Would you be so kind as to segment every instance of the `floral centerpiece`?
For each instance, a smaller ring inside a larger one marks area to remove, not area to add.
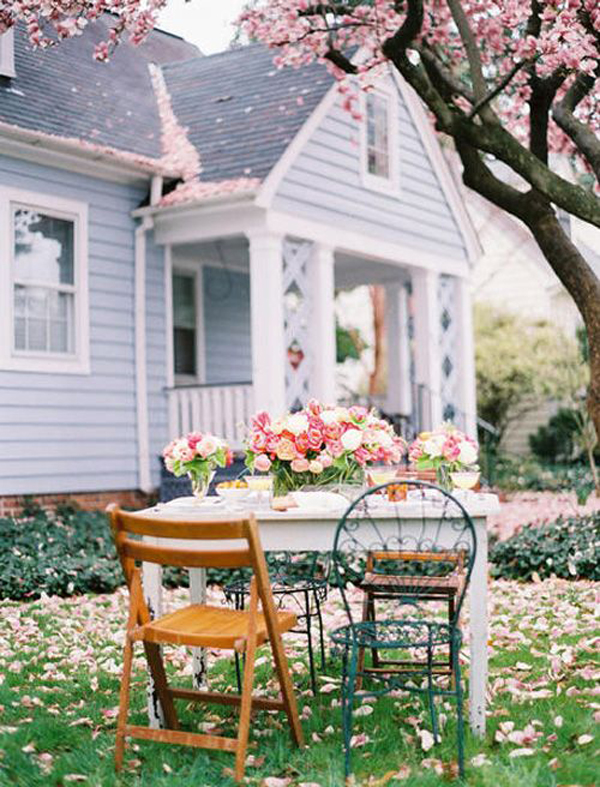
[[[450,476],[457,473],[466,472],[477,472],[478,446],[477,442],[465,434],[452,424],[447,422],[442,424],[433,431],[420,433],[409,447],[409,458],[419,470],[435,470],[438,483],[445,488],[450,487]]]
[[[272,472],[275,495],[309,486],[354,483],[361,482],[366,464],[378,461],[397,464],[405,450],[404,441],[395,434],[391,425],[377,416],[376,411],[360,406],[345,407],[324,405],[312,399],[303,410],[273,419],[266,411],[254,415],[246,442],[246,464],[251,471]]]
[[[166,468],[177,477],[187,474],[191,480],[193,495],[199,499],[204,498],[217,467],[225,467],[231,464],[233,456],[226,442],[220,438],[208,433],[192,432],[186,436],[175,439],[164,448],[163,455]]]

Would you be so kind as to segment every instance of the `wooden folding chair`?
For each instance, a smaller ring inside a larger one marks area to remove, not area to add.
[[[146,514],[126,512],[112,504],[108,509],[114,539],[129,589],[130,597],[116,738],[115,763],[116,771],[122,767],[126,736],[130,737],[235,752],[235,780],[243,779],[251,713],[254,709],[283,710],[287,715],[294,742],[300,746],[303,741],[297,706],[281,636],[296,625],[296,616],[291,612],[276,611],[256,522],[253,516],[208,522],[194,522],[161,518]],[[248,610],[235,610],[202,604],[191,604],[152,621],[142,590],[141,569],[135,564],[141,561],[188,568],[233,568],[250,567],[253,571]],[[162,643],[229,650],[245,654],[245,669],[241,695],[170,687],[167,681],[160,648]],[[154,729],[127,723],[134,642],[142,642],[155,688],[163,710],[166,729]],[[206,734],[190,733],[180,730],[173,699],[239,706],[239,725],[237,738]],[[281,700],[253,697],[256,648],[268,641],[271,645],[274,662],[282,693]],[[215,543],[202,549],[161,546],[130,538],[128,534],[158,538],[217,542],[238,541],[238,545],[229,549],[215,549]]]

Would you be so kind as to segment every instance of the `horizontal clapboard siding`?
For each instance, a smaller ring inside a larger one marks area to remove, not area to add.
[[[275,209],[366,234],[376,238],[447,258],[467,259],[463,239],[415,126],[401,98],[397,96],[399,179],[399,192],[388,194],[366,188],[361,181],[360,126],[343,108],[339,98],[309,139],[281,182],[274,200]]]
[[[0,185],[86,202],[89,210],[89,306],[91,375],[40,374],[0,370],[0,494],[33,494],[137,488],[138,484],[135,383],[134,288],[134,222],[129,214],[144,197],[143,191],[133,187],[114,184],[82,175],[0,155]],[[153,339],[149,355],[150,419],[155,430],[153,448],[162,440],[166,412],[159,394],[159,366],[164,363],[164,311],[155,299],[147,318]],[[150,277],[149,289],[154,296],[162,273],[162,253],[151,247],[149,253],[149,265],[156,279]],[[163,331],[162,344],[157,336]]]
[[[250,381],[252,377],[249,273],[240,272],[205,266],[203,272],[203,280],[204,292],[203,307],[205,331],[205,354],[206,382],[212,384]]]

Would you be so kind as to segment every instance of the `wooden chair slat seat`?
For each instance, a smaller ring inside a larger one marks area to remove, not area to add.
[[[131,636],[134,641],[143,640],[159,644],[166,643],[199,647],[245,650],[248,638],[249,618],[246,611],[200,604],[192,604],[161,617],[134,630]],[[287,632],[297,624],[296,615],[291,612],[279,611],[276,616],[278,629],[281,634]],[[258,647],[268,640],[267,624],[263,612],[258,612],[256,618],[256,638]]]
[[[366,591],[384,589],[399,591],[413,592],[419,590],[421,595],[426,595],[432,593],[455,596],[462,586],[462,578],[458,575],[454,574],[441,577],[417,576],[407,576],[366,572],[364,579],[363,589]]]

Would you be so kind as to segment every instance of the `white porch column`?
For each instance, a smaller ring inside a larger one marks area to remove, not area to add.
[[[310,307],[310,346],[311,374],[309,394],[325,403],[335,403],[335,371],[336,357],[334,267],[334,248],[321,244],[314,245],[309,267]]]
[[[432,270],[418,269],[412,273],[413,295],[415,305],[414,312],[415,348],[415,377],[417,385],[424,384],[424,399],[423,426],[430,428],[438,425],[442,421],[440,338],[438,291],[438,274]]]
[[[457,316],[459,323],[459,346],[457,355],[460,365],[460,390],[461,406],[465,414],[465,432],[473,438],[477,437],[476,415],[477,411],[476,394],[475,359],[471,291],[469,279],[460,278],[456,280],[457,298]]]
[[[386,312],[385,316],[388,348],[388,375],[386,405],[386,412],[394,413],[410,414],[412,408],[410,378],[410,355],[408,331],[408,311],[407,292],[405,286],[401,283],[395,283],[386,286]]]
[[[249,235],[251,324],[252,335],[251,339],[254,404],[254,410],[267,410],[275,416],[285,410],[285,362],[284,327],[282,236],[271,233],[262,232]]]

